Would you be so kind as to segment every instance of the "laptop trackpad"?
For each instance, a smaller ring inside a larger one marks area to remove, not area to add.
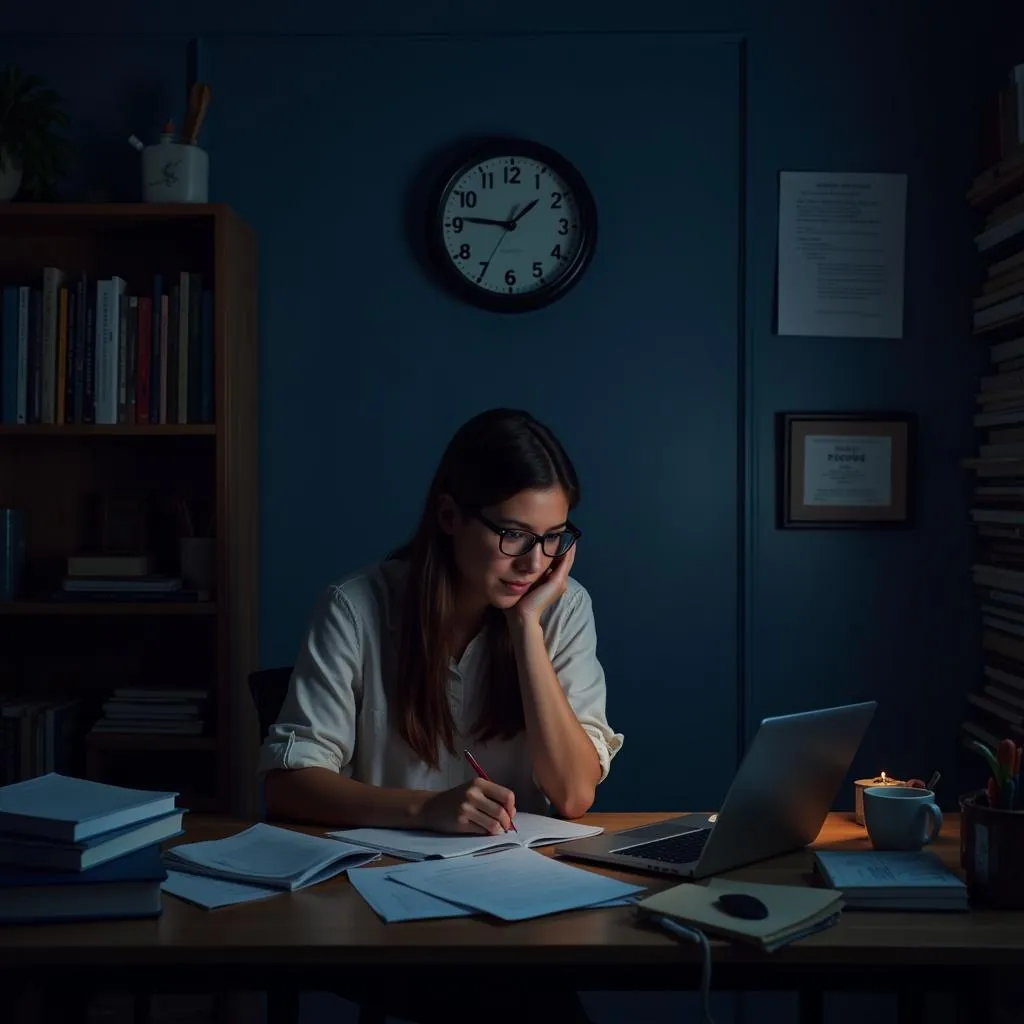
[[[668,820],[650,825],[641,826],[616,833],[614,838],[623,840],[621,847],[631,847],[639,843],[655,840],[704,828],[708,826],[708,816],[704,814],[691,814],[672,818]]]

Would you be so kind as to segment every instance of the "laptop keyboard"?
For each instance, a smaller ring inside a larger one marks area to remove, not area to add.
[[[675,864],[683,864],[696,861],[710,834],[711,829],[702,829],[642,843],[635,846],[615,850],[616,854]]]

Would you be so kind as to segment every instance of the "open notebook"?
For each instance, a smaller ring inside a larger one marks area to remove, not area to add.
[[[166,868],[230,881],[292,891],[323,881],[353,867],[362,866],[380,856],[376,851],[335,842],[325,838],[262,823],[258,823],[227,838],[175,845],[163,856]]]
[[[545,845],[559,844],[600,834],[604,829],[521,811],[514,820],[518,832],[510,832],[497,836],[446,834],[422,830],[403,830],[364,828],[336,831],[328,833],[331,838],[378,850],[386,854],[408,860],[442,859],[470,855],[486,851],[524,847],[532,848]]]

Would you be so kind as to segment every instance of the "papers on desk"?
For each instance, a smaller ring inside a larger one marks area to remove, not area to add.
[[[645,888],[624,883],[554,860],[525,847],[490,854],[449,860],[421,861],[396,867],[364,869],[350,872],[349,879],[378,915],[387,922],[466,916],[482,912],[506,921],[518,921],[574,909],[616,906],[631,903]]]
[[[379,850],[383,853],[407,860],[461,857],[486,851],[557,844],[598,835],[603,831],[602,827],[585,825],[549,816],[520,811],[514,820],[518,832],[508,832],[498,836],[446,834],[425,830],[360,828],[330,832],[329,837]]]
[[[165,854],[165,864],[170,870],[280,891],[294,891],[323,881],[353,867],[361,866],[380,857],[377,851],[262,823],[226,838],[175,846]],[[199,893],[200,887],[196,884],[191,890],[194,895]],[[205,893],[215,892],[216,888],[204,887]],[[174,883],[181,891],[181,879]]]
[[[217,909],[227,906],[264,899],[282,893],[281,889],[234,882],[223,879],[172,870],[168,870],[166,878],[161,887],[163,891],[206,909]]]

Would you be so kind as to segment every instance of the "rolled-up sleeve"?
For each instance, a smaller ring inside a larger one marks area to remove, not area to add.
[[[555,635],[555,649],[551,655],[553,667],[568,701],[581,725],[593,742],[600,761],[602,782],[607,776],[612,759],[622,746],[624,737],[611,729],[606,717],[606,689],[605,674],[597,656],[597,638],[591,599],[585,588],[576,584],[576,593],[568,593],[562,598],[566,603],[565,617]]]
[[[294,769],[318,766],[341,772],[350,762],[355,744],[357,713],[357,694],[361,690],[359,634],[355,615],[348,600],[338,587],[330,587],[318,599],[307,635],[301,646],[282,707],[261,748],[258,771],[260,778],[274,768]]]

